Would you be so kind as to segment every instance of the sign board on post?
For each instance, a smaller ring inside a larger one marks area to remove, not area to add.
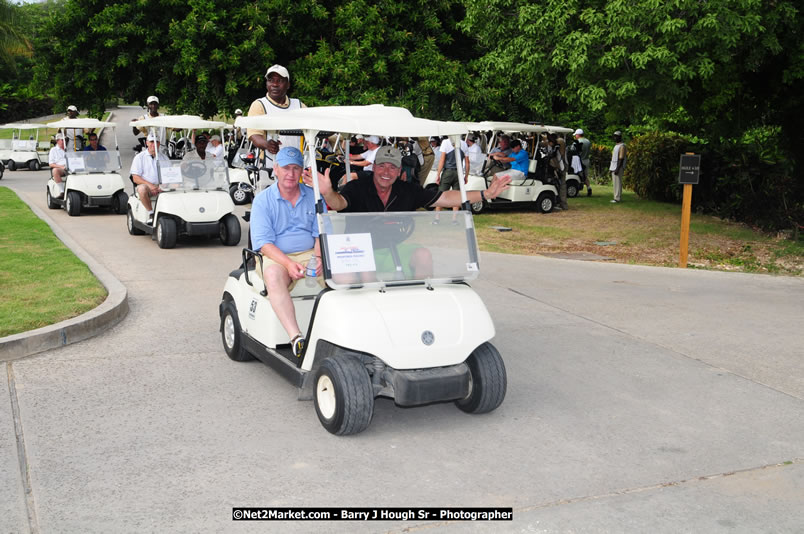
[[[687,184],[696,185],[699,183],[700,165],[701,155],[695,155],[687,154],[681,156],[679,175],[679,184]]]
[[[692,186],[699,183],[700,165],[701,156],[689,153],[681,156],[679,174],[679,183],[684,185],[682,205],[682,218],[680,242],[680,252],[679,267],[686,268],[687,264],[689,236],[689,231],[691,215],[691,208]]]

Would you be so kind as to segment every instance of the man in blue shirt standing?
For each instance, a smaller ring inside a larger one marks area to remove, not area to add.
[[[260,251],[263,257],[263,276],[271,305],[278,319],[290,337],[294,355],[300,358],[305,341],[297,322],[290,292],[299,280],[305,277],[306,266],[312,257],[316,257],[316,274],[320,281],[321,269],[319,235],[315,211],[314,190],[299,183],[303,168],[303,155],[297,148],[288,146],[280,149],[274,161],[275,184],[258,194],[253,201],[251,217],[251,236],[254,248]]]

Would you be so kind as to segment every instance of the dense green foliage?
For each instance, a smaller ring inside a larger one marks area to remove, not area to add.
[[[623,180],[623,185],[633,190],[641,197],[660,201],[675,202],[680,200],[682,187],[678,183],[679,165],[680,159],[679,154],[686,152],[690,143],[678,134],[655,131],[647,133],[636,138],[627,146],[627,164]]]

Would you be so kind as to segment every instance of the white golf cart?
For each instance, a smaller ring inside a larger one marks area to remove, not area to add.
[[[254,149],[247,138],[243,136],[239,146],[233,155],[229,172],[230,182],[229,193],[235,205],[243,205],[251,202],[260,189],[260,183],[264,188],[274,183],[267,170],[258,157],[259,150]]]
[[[128,196],[125,192],[125,183],[119,172],[121,164],[116,133],[116,123],[84,118],[80,119],[65,119],[47,124],[48,127],[61,130],[68,128],[95,129],[99,136],[102,129],[111,129],[114,133],[114,147],[103,151],[84,151],[66,150],[67,167],[64,182],[65,191],[62,196],[58,183],[51,176],[47,184],[47,206],[51,209],[64,208],[71,217],[80,215],[82,208],[99,207],[109,207],[119,214],[125,213]]]
[[[39,136],[39,129],[45,128],[45,124],[33,123],[10,123],[0,126],[0,130],[5,129],[12,129],[12,139],[0,139],[0,161],[11,171],[25,168],[36,172],[43,166],[38,152]]]
[[[413,406],[453,400],[461,410],[470,413],[489,413],[503,402],[508,384],[503,360],[489,340],[495,336],[493,321],[480,298],[467,283],[479,275],[478,252],[472,216],[468,209],[465,188],[461,192],[466,210],[458,213],[458,225],[434,225],[435,213],[425,211],[370,213],[327,213],[314,180],[325,289],[300,281],[291,293],[299,325],[306,334],[307,343],[299,359],[292,354],[288,336],[272,310],[262,278],[256,275],[263,260],[257,251],[243,249],[243,265],[228,276],[219,308],[224,350],[233,361],[245,361],[256,358],[275,369],[299,389],[299,400],[313,400],[320,423],[330,432],[341,436],[364,431],[372,420],[375,396],[391,397],[399,406]],[[398,136],[450,135],[456,143],[467,128],[462,124],[415,119],[406,109],[374,105],[308,108],[273,116],[239,118],[235,124],[276,132],[302,128],[306,139],[314,139],[319,131]],[[309,144],[305,159],[308,167],[315,162],[315,147]],[[425,258],[414,273],[413,258]]]
[[[233,246],[239,243],[241,236],[240,222],[233,213],[234,205],[229,195],[228,167],[225,159],[205,159],[184,157],[181,161],[171,160],[165,164],[158,160],[157,167],[161,192],[153,202],[153,224],[148,224],[149,213],[142,204],[135,187],[135,194],[128,199],[127,218],[127,228],[131,235],[151,234],[160,248],[174,248],[180,235],[218,236],[224,245]],[[171,116],[162,115],[131,122],[129,126],[150,129],[155,132],[160,128],[179,128],[189,130],[210,130],[223,128],[226,123],[206,120],[196,116],[184,115]],[[188,152],[194,152],[196,147],[190,146]]]
[[[521,179],[512,182],[509,188],[492,201],[473,203],[472,208],[473,213],[478,214],[487,209],[511,208],[524,206],[533,207],[544,213],[550,212],[558,202],[558,184],[537,178],[537,153],[539,137],[542,133],[555,133],[559,135],[565,135],[574,131],[569,128],[509,122],[484,121],[476,123],[465,123],[471,132],[492,131],[492,136],[488,143],[489,151],[496,146],[498,137],[503,134],[523,134],[529,137],[527,149],[530,161],[528,173]],[[480,174],[470,173],[468,177],[467,190],[472,191],[486,189],[489,182]],[[580,180],[577,175],[567,174],[568,196],[577,196],[580,186]],[[425,182],[425,187],[436,187],[437,161]],[[485,152],[484,158],[489,154]]]

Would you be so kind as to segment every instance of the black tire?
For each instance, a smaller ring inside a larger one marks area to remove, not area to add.
[[[17,170],[16,169],[16,164],[13,160],[9,160],[7,166],[8,170],[13,171]]]
[[[81,196],[79,192],[75,191],[68,191],[66,198],[65,205],[67,212],[70,216],[79,216],[81,211]]]
[[[241,235],[241,230],[239,221],[235,215],[231,214],[227,214],[221,220],[219,229],[220,239],[223,244],[227,246],[235,246],[240,243]]]
[[[116,214],[125,214],[127,211],[128,195],[123,191],[118,191],[113,198],[113,209]]]
[[[579,190],[578,183],[573,180],[566,182],[567,192],[567,198],[574,198],[578,196]]]
[[[373,418],[374,395],[370,377],[366,368],[360,360],[347,354],[338,354],[324,359],[316,372],[314,387],[314,402],[317,415],[324,428],[332,434],[341,435],[350,435],[358,433],[366,429]]]
[[[242,344],[242,333],[235,305],[231,300],[227,300],[224,305],[223,312],[221,316],[221,336],[225,352],[230,359],[234,361],[241,362],[249,361],[254,359],[252,355],[245,350]]]
[[[466,362],[470,369],[472,382],[470,394],[464,399],[456,401],[456,405],[464,412],[475,414],[486,413],[492,411],[501,405],[505,397],[507,386],[507,377],[504,363],[499,353],[493,345],[486,342],[473,351]]]
[[[486,209],[487,205],[485,201],[482,200],[478,202],[470,204],[472,213],[475,215],[479,215],[480,214]]]
[[[34,171],[39,171],[41,167],[40,161],[36,160],[31,160],[28,162],[28,166],[29,170]]]
[[[232,184],[229,189],[230,195],[235,205],[244,205],[250,203],[252,200],[252,193],[244,190],[240,188],[237,184]]]
[[[134,218],[132,210],[128,208],[127,213],[127,228],[130,235],[144,235],[145,232],[134,225]]]
[[[555,205],[555,197],[552,193],[544,191],[539,195],[536,201],[536,206],[538,210],[542,213],[548,213],[552,210]]]
[[[157,243],[160,248],[166,249],[170,249],[175,247],[177,240],[177,228],[175,219],[163,216],[159,218],[156,229],[157,237]]]
[[[59,204],[53,199],[49,187],[46,187],[46,191],[47,207],[50,209],[55,209],[59,208]]]
[[[0,179],[2,179],[5,169],[5,165],[0,160]]]

